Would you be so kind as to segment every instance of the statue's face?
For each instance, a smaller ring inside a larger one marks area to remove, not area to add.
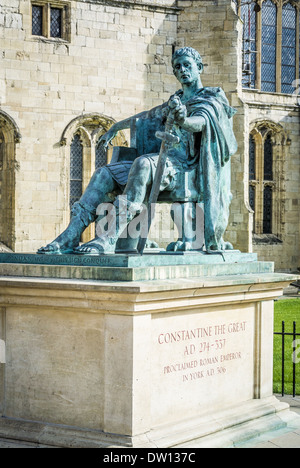
[[[200,71],[194,59],[189,56],[185,55],[175,59],[173,65],[174,74],[178,80],[182,84],[189,84],[195,82],[199,77]]]

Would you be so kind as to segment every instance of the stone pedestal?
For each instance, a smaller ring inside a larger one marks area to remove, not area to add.
[[[230,446],[251,434],[285,424],[288,406],[280,403],[272,394],[273,341],[273,301],[295,277],[270,272],[144,281],[118,282],[75,279],[5,276],[0,278],[0,339],[5,342],[5,363],[0,365],[0,436],[28,440],[56,446],[100,447],[205,447]]]

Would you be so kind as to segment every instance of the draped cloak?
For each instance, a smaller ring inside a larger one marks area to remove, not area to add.
[[[222,237],[227,227],[229,215],[229,208],[232,197],[230,188],[231,184],[231,169],[230,158],[237,150],[237,144],[232,127],[232,117],[237,111],[230,106],[224,92],[221,88],[212,88],[208,87],[201,90],[186,104],[188,113],[188,116],[199,116],[203,117],[206,123],[201,135],[200,148],[197,148],[197,134],[193,134],[194,144],[194,150],[199,152],[199,202],[203,201],[204,207],[204,233],[206,249],[218,249],[222,248]]]
[[[221,88],[206,87],[198,90],[192,98],[185,102],[188,117],[198,116],[204,118],[205,124],[201,133],[190,133],[187,164],[191,166],[197,166],[197,175],[196,188],[198,195],[198,201],[204,204],[204,233],[206,249],[223,249],[223,241],[222,237],[227,227],[229,215],[229,208],[232,197],[230,188],[231,182],[231,172],[230,157],[237,151],[237,144],[232,127],[232,117],[237,111],[230,106],[224,92]],[[158,130],[163,130],[168,108],[166,103],[144,113],[143,117],[152,127],[155,120],[158,125]],[[123,162],[123,174],[120,163],[112,164],[107,166],[113,176],[120,185],[126,183],[132,162]],[[184,164],[180,169],[180,162],[173,161],[176,171],[184,171]],[[181,97],[184,91],[180,90],[175,94]],[[167,163],[169,168],[172,161],[172,157]]]

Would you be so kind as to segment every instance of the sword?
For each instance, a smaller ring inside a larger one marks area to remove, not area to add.
[[[143,254],[143,253],[155,213],[155,207],[160,191],[160,187],[162,180],[167,157],[168,149],[172,146],[179,143],[180,140],[178,136],[173,135],[171,132],[174,122],[174,112],[181,103],[180,98],[176,96],[171,103],[172,104],[167,119],[164,132],[157,131],[155,135],[157,138],[162,140],[157,166],[152,186],[149,197],[148,204],[147,220],[146,231],[141,228],[141,236],[138,243],[137,249],[139,254]]]

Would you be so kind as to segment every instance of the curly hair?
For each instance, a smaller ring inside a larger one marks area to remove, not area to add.
[[[198,51],[190,47],[184,47],[175,51],[172,57],[172,66],[174,69],[174,62],[176,58],[186,55],[189,56],[194,59],[200,71],[202,69],[203,63],[202,58]]]

